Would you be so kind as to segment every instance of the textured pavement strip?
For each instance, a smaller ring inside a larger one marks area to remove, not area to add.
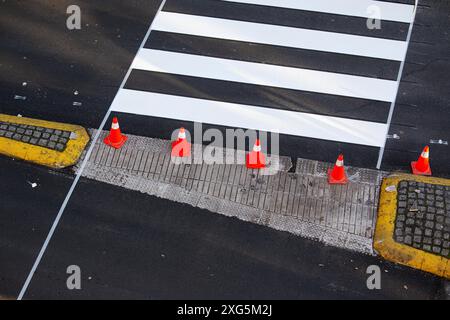
[[[343,186],[328,186],[326,173],[331,164],[305,159],[297,159],[295,172],[291,172],[292,163],[288,157],[279,157],[279,170],[269,169],[265,171],[247,170],[243,164],[174,164],[170,159],[170,141],[129,135],[127,143],[118,151],[103,144],[100,138],[97,143],[82,175],[89,178],[175,201],[181,202],[222,214],[285,231],[332,245],[374,255],[372,247],[372,239],[376,221],[379,187],[386,172],[367,169],[347,167],[350,184]],[[246,154],[243,151],[215,150],[229,160]],[[204,147],[195,145],[192,151],[194,159],[202,154]],[[102,138],[108,133],[103,131]]]
[[[442,256],[446,258],[450,258],[450,186],[435,185],[421,182],[409,181],[400,181],[398,188],[398,206],[395,224],[395,231],[394,235],[396,242],[400,243],[438,255]]]
[[[62,152],[66,149],[67,143],[72,138],[72,133],[68,131],[53,129],[31,125],[0,121],[0,137],[7,138],[33,145],[47,148]]]

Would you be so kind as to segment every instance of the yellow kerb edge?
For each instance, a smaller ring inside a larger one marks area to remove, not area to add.
[[[59,169],[75,165],[79,159],[82,153],[89,142],[90,138],[87,132],[83,127],[75,125],[61,123],[8,115],[0,114],[0,121],[16,124],[22,124],[42,127],[65,131],[69,131],[75,133],[76,139],[69,139],[66,149],[62,152],[57,151],[2,137],[0,137],[0,153],[7,156],[27,161],[52,168]]]
[[[378,212],[378,217],[375,231],[374,242],[374,249],[384,258],[388,260],[428,272],[450,279],[450,268],[449,259],[399,243],[394,241],[394,231],[397,208],[397,191],[399,182],[404,180],[450,186],[450,180],[446,179],[405,174],[393,174],[383,180],[380,193],[380,200]],[[395,191],[389,192],[385,189],[389,186],[395,186]]]

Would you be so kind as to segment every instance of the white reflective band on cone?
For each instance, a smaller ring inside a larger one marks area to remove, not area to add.
[[[422,152],[421,156],[424,158],[429,158],[429,152]]]
[[[181,139],[185,139],[186,138],[186,134],[187,133],[183,132],[180,131],[178,135],[178,138]]]
[[[117,123],[112,123],[112,124],[111,128],[115,130],[119,129],[119,124]]]
[[[341,160],[337,160],[336,162],[336,166],[341,167],[343,166],[343,161]]]
[[[258,146],[259,145],[254,145],[253,151],[258,152],[262,151],[261,150],[261,146],[260,145]]]

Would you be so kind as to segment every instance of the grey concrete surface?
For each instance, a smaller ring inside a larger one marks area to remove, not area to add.
[[[194,145],[190,163],[177,163],[170,158],[170,141],[130,135],[126,144],[119,151],[104,145],[102,141],[107,132],[102,132],[101,137],[94,147],[92,155],[83,171],[81,176],[187,204],[214,212],[252,222],[320,241],[326,244],[374,255],[372,247],[372,239],[375,225],[380,182],[387,172],[351,167],[347,169],[350,181],[349,185],[328,185],[326,171],[332,164],[302,159],[297,160],[295,170],[290,170],[292,165],[288,158],[271,157],[272,163],[267,170],[249,170],[242,164],[226,164],[231,157],[238,160],[240,151],[216,149],[224,155],[224,164],[215,164],[197,163],[196,158],[205,152],[205,146]]]
[[[337,299],[442,299],[445,289],[443,280],[433,275],[385,261],[379,258],[329,246],[255,224],[228,217],[185,204],[175,202],[88,179],[82,178],[54,235],[24,299]],[[15,299],[49,230],[73,177],[41,167],[17,161],[0,156],[0,195],[0,299]],[[82,273],[82,290],[67,290],[67,267],[74,264],[80,266]],[[368,290],[366,268],[371,265],[378,265],[382,271],[382,290]],[[27,181],[39,183],[33,189]]]

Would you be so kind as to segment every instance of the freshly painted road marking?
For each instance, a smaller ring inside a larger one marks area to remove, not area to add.
[[[150,49],[142,49],[134,61],[132,67],[136,69],[168,73],[228,81],[291,89],[366,99],[390,102],[395,99],[396,91],[396,85],[395,81],[312,70],[233,60]]]
[[[341,118],[238,104],[169,95],[158,93],[136,91],[127,89],[122,91],[112,109],[116,111],[180,120],[196,121],[233,127],[251,128],[268,131],[275,130],[285,134],[378,147],[382,147],[385,143],[387,124]],[[357,98],[391,103],[395,101],[398,90],[398,81],[353,75],[251,62],[161,50],[142,49],[132,64],[132,69],[195,77],[201,79],[209,79],[310,92],[327,95]],[[358,56],[404,62],[408,42],[394,40],[258,23],[163,11],[155,19],[154,30],[179,34],[213,38],[221,40],[231,40],[325,52],[348,54],[349,59]],[[343,14],[351,16],[367,16],[367,6],[376,5],[391,9],[388,20],[399,21],[413,21],[414,16],[410,5],[373,1],[363,1],[359,4],[352,0],[348,0],[340,7],[327,1],[319,1],[314,3],[285,1],[276,2],[276,6],[296,9]],[[273,6],[274,2],[250,1],[229,1]]]
[[[261,130],[270,132],[274,131],[285,134],[350,143],[379,147],[384,141],[385,124],[335,117],[253,106],[200,99],[125,89],[121,89],[112,106],[113,111],[165,118],[207,123],[226,126]]]
[[[230,40],[211,38],[158,31],[154,31],[145,46],[148,49],[160,50],[207,56],[219,58],[261,63],[314,70],[391,80],[396,81],[400,64],[400,61],[373,58],[301,49],[266,45],[246,42],[239,42]]]
[[[155,20],[154,30],[207,37],[265,44],[330,52],[401,61],[406,53],[406,42],[402,41],[369,37],[331,32],[255,23],[216,18],[163,11]]]
[[[390,2],[367,0],[221,0],[223,1],[259,5],[278,7],[293,9],[335,14],[360,17],[369,18],[371,17],[371,13],[370,9],[375,7],[379,8],[381,15],[381,19],[385,20],[409,23],[413,21],[413,13],[414,7],[413,5]]]
[[[17,300],[22,300],[41,261],[43,256],[46,251],[61,218],[78,183],[86,165],[101,134],[101,130],[105,127],[107,121],[111,113],[111,105],[105,115],[95,135],[83,161],[67,194],[62,204],[40,251],[39,252],[37,257],[18,296]],[[143,48],[152,30],[153,22],[152,22],[138,50],[138,52]],[[125,84],[131,72],[131,65],[124,78],[114,99],[116,99],[118,94]],[[167,0],[163,0],[160,5],[156,13],[156,17],[160,13]]]
[[[407,49],[409,45],[411,39],[415,18],[417,12],[418,0],[415,0],[414,12],[412,21],[410,24],[407,37],[406,44],[406,50],[401,62],[397,79],[396,90],[398,94],[399,89],[401,80],[406,59]],[[380,149],[379,155],[376,168],[380,170],[384,154],[390,128],[396,103],[397,94],[394,99],[391,104],[390,109],[388,116],[387,125],[385,135],[385,140],[383,144]]]

